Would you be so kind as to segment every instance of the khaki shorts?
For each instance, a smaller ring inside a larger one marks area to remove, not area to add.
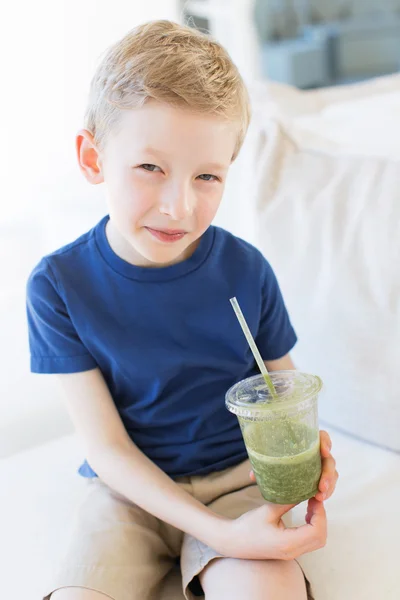
[[[192,600],[203,596],[197,576],[210,561],[221,556],[216,551],[194,538],[152,516],[112,490],[99,479],[88,480],[87,493],[78,509],[67,553],[47,590],[48,595],[63,587],[80,587],[99,591],[115,600],[160,600],[167,598]],[[237,465],[209,475],[178,478],[177,483],[193,496],[219,514],[233,518],[262,505],[264,501],[256,485],[249,480],[250,464],[248,460]],[[166,576],[178,566],[179,556],[183,594],[179,589],[172,593],[164,593]],[[310,600],[312,596],[306,579]]]

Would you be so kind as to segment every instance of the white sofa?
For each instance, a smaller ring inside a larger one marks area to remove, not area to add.
[[[364,159],[395,163],[400,155],[400,114],[390,100],[400,89],[399,78],[393,77],[354,87],[303,93],[281,86],[260,86],[253,90],[255,114],[252,130],[240,161],[236,164],[221,217],[223,224],[259,245],[270,259],[278,275],[300,340],[294,356],[299,368],[321,373],[327,387],[321,402],[321,415],[332,438],[340,476],[336,494],[327,504],[330,540],[323,550],[304,556],[301,562],[313,586],[316,600],[399,600],[400,586],[397,571],[400,553],[400,406],[396,383],[400,352],[400,291],[399,284],[400,250],[400,175],[396,178],[396,170],[376,170],[365,186],[345,191],[342,185],[351,172],[371,173]],[[1,597],[10,600],[39,600],[49,571],[63,550],[73,509],[85,484],[74,472],[83,454],[51,379],[29,375],[23,297],[26,274],[42,251],[42,227],[31,222],[4,230],[1,239],[8,254],[12,242],[14,261],[0,295],[2,343],[1,354],[3,394],[0,425],[0,467]],[[182,600],[175,573],[167,584],[163,600]],[[381,247],[371,247],[370,231],[365,223],[371,210]],[[361,110],[375,132],[375,146],[362,131]],[[384,172],[390,181],[385,180],[385,195],[370,195],[370,186],[381,189],[379,176]],[[294,522],[302,522],[304,510],[304,504],[293,511]],[[347,209],[354,198],[358,198],[358,213]],[[377,119],[386,130],[382,132],[372,125]],[[345,231],[349,244],[341,246]],[[338,270],[345,272],[347,276],[337,279]],[[364,192],[369,206],[361,205]],[[337,170],[337,158],[342,168],[340,177]]]

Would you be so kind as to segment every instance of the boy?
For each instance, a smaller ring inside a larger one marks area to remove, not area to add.
[[[158,598],[165,577],[180,556],[184,598],[206,595],[206,599],[303,600],[311,596],[295,557],[325,545],[326,519],[322,500],[332,494],[337,478],[328,435],[322,434],[323,473],[317,498],[310,500],[305,526],[286,530],[280,518],[292,507],[265,504],[250,474],[250,468],[237,419],[224,407],[224,394],[232,384],[256,372],[252,356],[228,300],[237,295],[268,369],[294,369],[289,353],[296,341],[274,273],[256,248],[211,224],[220,203],[229,166],[238,154],[249,123],[249,103],[244,83],[226,52],[206,35],[173,23],[161,21],[140,26],[110,48],[99,66],[92,83],[85,127],[77,136],[77,152],[80,168],[90,184],[104,183],[110,215],[76,241],[41,260],[28,282],[28,314],[33,372],[57,374],[75,427],[84,441],[87,459],[78,471],[90,481],[87,496],[80,507],[67,556],[45,597],[54,600],[149,600]]]

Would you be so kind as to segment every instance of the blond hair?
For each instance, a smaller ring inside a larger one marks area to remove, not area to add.
[[[250,118],[250,109],[247,90],[238,70],[225,49],[210,37],[190,27],[164,20],[159,20],[142,25],[132,30],[107,50],[92,79],[88,105],[85,115],[85,128],[89,130],[100,148],[104,145],[107,134],[117,123],[122,110],[140,108],[149,98],[191,110],[218,116],[238,123],[239,128],[237,142],[232,160],[236,158],[245,137]]]

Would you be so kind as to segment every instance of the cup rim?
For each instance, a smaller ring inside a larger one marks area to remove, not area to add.
[[[298,393],[294,396],[289,392],[285,395],[280,395],[280,402],[247,402],[239,398],[237,393],[239,389],[243,387],[243,384],[258,380],[262,386],[264,391],[269,394],[268,388],[264,381],[262,373],[241,380],[235,384],[226,392],[225,399],[226,408],[232,413],[240,417],[246,417],[252,419],[270,417],[272,413],[277,413],[303,403],[313,397],[317,396],[323,387],[323,383],[320,377],[316,375],[296,370],[282,370],[270,372],[270,377],[275,385],[277,379],[290,381],[293,380],[303,381],[305,385],[305,390],[300,397]]]

